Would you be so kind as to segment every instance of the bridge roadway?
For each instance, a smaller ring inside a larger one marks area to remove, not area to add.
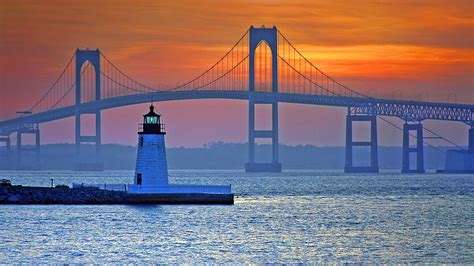
[[[90,102],[84,103],[80,106],[81,113],[95,113],[96,111],[149,102],[151,98],[154,102],[169,101],[203,99],[223,99],[246,100],[253,96],[254,101],[260,103],[271,103],[275,102],[331,106],[348,107],[355,108],[356,112],[360,114],[364,114],[388,116],[394,116],[409,121],[420,121],[428,119],[436,120],[459,121],[474,126],[474,105],[401,100],[396,100],[372,98],[362,98],[338,96],[327,96],[306,94],[262,92],[234,91],[198,90],[194,91],[175,91],[147,93],[108,98]],[[75,115],[75,105],[70,106],[7,120],[0,121],[0,135],[8,135],[27,124],[38,124],[70,117]]]

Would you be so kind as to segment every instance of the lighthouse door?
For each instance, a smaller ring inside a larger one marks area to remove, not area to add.
[[[142,184],[142,174],[141,173],[137,173],[137,184],[140,185]]]

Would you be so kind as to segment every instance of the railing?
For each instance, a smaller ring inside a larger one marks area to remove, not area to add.
[[[180,185],[156,186],[149,186],[130,184],[95,184],[77,183],[73,183],[72,186],[74,188],[95,188],[103,190],[116,191],[121,191],[133,194],[170,194],[177,193],[184,194],[188,193],[193,194],[231,194],[231,185]]]
[[[156,193],[163,194],[182,193],[180,194],[187,193],[196,194],[200,193],[205,194],[231,194],[231,185],[226,186],[210,185],[179,185],[157,186],[150,186],[134,185],[130,184],[128,187],[128,193],[135,194],[151,194]]]
[[[156,130],[160,132],[165,132],[165,125],[163,124],[139,124],[138,128],[138,132],[143,132],[145,126],[146,127],[149,129]]]
[[[93,184],[77,183],[73,183],[72,186],[74,188],[96,188],[104,190],[115,191],[120,191],[127,192],[127,184],[105,184],[107,183],[101,184]]]

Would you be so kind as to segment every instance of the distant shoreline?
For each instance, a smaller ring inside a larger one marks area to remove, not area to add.
[[[192,148],[176,147],[167,149],[168,163],[170,169],[191,169],[225,170],[242,169],[247,160],[247,145],[243,143],[226,143],[218,142],[209,144],[199,148]],[[280,145],[280,159],[285,169],[295,169],[310,170],[314,169],[329,170],[336,170],[343,169],[345,161],[345,147],[321,147],[309,145],[301,146],[294,146]],[[41,146],[41,170],[73,170],[75,149],[74,144],[50,144]],[[133,170],[135,166],[136,154],[136,147],[114,144],[104,144],[102,148],[102,159],[105,170]],[[381,169],[401,169],[401,147],[383,147],[379,148],[379,164]],[[445,159],[445,153],[425,146],[425,169],[444,169]],[[15,150],[13,150],[9,160],[4,157],[0,161],[0,170],[10,170],[15,161]],[[257,158],[269,158],[271,153],[271,145],[257,145]],[[356,163],[363,164],[368,163],[368,150],[354,150],[354,158],[360,158]],[[93,146],[83,145],[84,158],[93,159]],[[26,155],[23,160],[26,166],[34,157]],[[450,147],[440,147],[440,151],[454,149]]]

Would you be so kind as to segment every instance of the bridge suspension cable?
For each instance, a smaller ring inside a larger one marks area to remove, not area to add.
[[[309,78],[299,71],[282,57],[280,55],[279,57],[288,67],[294,71],[303,79],[307,81],[311,84],[316,86],[316,87],[320,89],[321,92],[326,92],[329,96],[329,94],[333,96],[344,96],[332,91],[321,85],[315,82]]]
[[[442,136],[434,131],[429,129],[425,127],[423,127],[423,129],[439,138],[452,145],[459,148],[461,148],[463,147],[459,145],[453,141],[447,138]]]
[[[58,100],[54,105],[50,107],[50,110],[54,109],[60,105],[62,103],[75,87],[76,83],[75,81],[67,90],[63,95],[62,97],[58,99]],[[84,74],[87,70],[88,70],[91,65],[90,62],[87,62],[84,67],[80,74],[82,78]]]
[[[210,84],[220,79],[228,74],[244,61],[248,56],[248,29],[241,38],[233,45],[229,51],[214,64],[209,68],[201,74],[195,78],[189,81],[168,90],[170,91],[181,90],[188,90],[193,89],[193,84],[200,84],[205,83],[204,80],[208,81],[207,83]],[[243,78],[247,76],[244,73],[240,68],[239,75]],[[196,86],[202,88],[204,86]],[[221,86],[226,85],[222,83]],[[230,66],[228,65],[230,60]],[[218,76],[218,79],[214,78]],[[209,77],[211,81],[209,82]]]
[[[461,146],[453,142],[446,138],[441,136],[433,131],[423,127],[423,129],[439,137],[443,140],[459,148],[461,148]],[[395,128],[402,132],[403,132],[403,128],[383,117],[379,116],[378,118]],[[432,148],[436,150],[444,153],[446,151],[444,151],[438,147],[430,143],[423,139],[423,143]],[[415,138],[416,140],[417,136],[415,134],[411,133],[409,133],[410,137]]]
[[[246,31],[238,41],[220,59],[204,72],[193,79],[173,87],[162,89],[154,88],[144,84],[131,77],[119,68],[101,52],[101,61],[102,61],[100,74],[101,94],[101,98],[108,98],[141,93],[173,91],[190,91],[202,89],[219,90],[246,90],[248,87],[248,77],[246,63],[248,59],[248,31]],[[76,51],[70,59],[57,78],[38,101],[33,104],[27,111],[34,113],[39,113],[49,111],[53,109],[69,106],[75,104],[75,99],[71,92],[72,92],[76,85],[75,74],[75,63]],[[80,73],[81,85],[81,103],[95,100],[94,96],[95,84],[93,80],[95,76],[92,71],[90,62],[86,62],[82,68]]]
[[[107,98],[139,93],[159,92],[180,91],[192,91],[201,89],[230,90],[244,90],[247,86],[245,80],[248,76],[245,71],[245,62],[248,57],[248,30],[244,35],[236,42],[228,52],[209,68],[201,74],[191,80],[175,86],[164,89],[153,88],[137,81],[126,74],[114,64],[102,52],[101,55],[105,63],[101,72],[103,88],[105,88],[104,98]],[[122,89],[129,90],[126,92]]]
[[[120,69],[113,63],[101,52],[100,52],[102,60],[108,64],[103,64],[103,70],[101,70],[101,74],[111,81],[117,82],[115,84],[122,85],[127,84],[126,88],[136,92],[144,93],[145,92],[151,92],[158,91],[157,89],[153,88],[135,80],[125,73]],[[120,79],[118,81],[113,78],[115,78]],[[105,94],[106,97],[111,95]],[[104,82],[103,84],[105,85],[108,83]],[[110,88],[105,88],[108,89]]]
[[[32,112],[34,113],[46,111],[50,110],[50,103],[55,101],[63,96],[61,92],[65,91],[65,87],[72,81],[74,80],[73,74],[73,70],[74,60],[76,53],[74,53],[58,77],[53,83],[46,91],[44,95],[33,105],[28,110],[28,112]],[[24,114],[20,116],[27,115]]]
[[[279,71],[280,81],[280,91],[282,92],[307,94],[328,95],[351,97],[373,98],[356,91],[340,83],[323,72],[310,61],[278,30],[278,56],[281,62],[281,68]]]

